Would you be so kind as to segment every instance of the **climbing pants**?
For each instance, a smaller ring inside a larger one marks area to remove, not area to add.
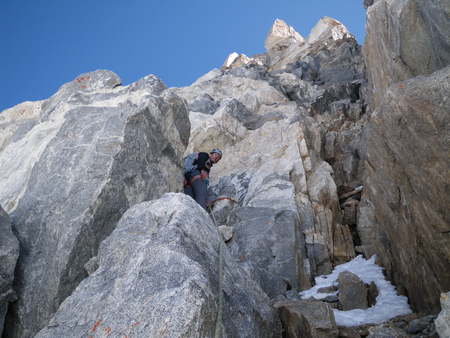
[[[207,208],[207,185],[205,180],[203,179],[197,179],[192,181],[191,181],[190,185],[185,185],[184,188],[184,193],[190,196],[199,204],[205,209]]]

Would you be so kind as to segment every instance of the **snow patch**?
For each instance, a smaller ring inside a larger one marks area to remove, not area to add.
[[[378,294],[375,305],[367,309],[357,309],[344,311],[333,309],[337,325],[347,327],[368,324],[378,324],[389,320],[397,316],[411,313],[412,311],[408,304],[407,297],[403,296],[397,295],[395,288],[389,281],[385,280],[383,273],[383,268],[375,264],[376,255],[366,260],[360,255],[351,261],[337,266],[331,274],[319,276],[315,278],[316,285],[313,288],[300,292],[301,299],[307,299],[312,298],[320,300],[330,295],[334,295],[337,293],[320,293],[316,290],[326,287],[333,286],[337,286],[337,280],[340,273],[344,271],[349,271],[355,274],[366,284],[375,283],[378,289]]]

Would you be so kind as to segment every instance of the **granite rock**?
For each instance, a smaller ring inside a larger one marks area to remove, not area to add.
[[[338,278],[339,288],[339,300],[340,310],[346,311],[354,309],[364,309],[368,308],[367,295],[367,289],[362,280],[357,276],[349,271],[345,271],[340,273]]]
[[[450,6],[447,0],[377,0],[367,10],[366,29],[367,33],[364,45],[364,51],[367,68],[368,81],[371,94],[370,100],[373,110],[380,104],[386,89],[392,84],[420,75],[428,75],[450,64],[450,20],[448,20],[450,13]]]
[[[448,262],[450,255],[449,220],[448,206],[450,202],[448,190],[448,177],[449,159],[445,155],[448,149],[448,143],[443,135],[449,135],[448,93],[450,89],[450,66],[431,75],[417,77],[389,87],[382,103],[373,115],[366,131],[367,143],[367,155],[364,177],[364,189],[358,215],[358,231],[366,256],[377,254],[382,265],[386,268],[387,276],[398,286],[406,290],[413,309],[424,312],[437,312],[439,305],[439,295],[447,289],[450,284],[450,276],[448,272]]]
[[[7,312],[9,303],[16,300],[17,298],[12,286],[14,278],[14,273],[18,257],[19,257],[19,243],[12,231],[9,215],[0,207],[0,234],[1,232],[0,241],[0,336],[3,330],[5,317]]]
[[[110,236],[101,244],[98,255],[99,268],[81,283],[73,293],[62,304],[48,325],[35,337],[78,337],[85,336],[100,337],[107,335],[118,337],[212,337],[218,334],[222,337],[275,337],[281,332],[276,312],[270,306],[268,297],[233,260],[226,248],[220,248],[222,240],[210,217],[195,201],[183,194],[170,193],[157,200],[140,203],[127,210]]]
[[[338,329],[336,325],[332,309],[328,304],[318,301],[296,300],[291,300],[287,301],[281,301],[274,304],[274,307],[278,309],[285,331],[286,337],[293,338],[333,338],[338,337]]]
[[[19,298],[10,309],[7,320],[6,331],[10,337],[30,337],[46,324],[59,305],[86,276],[85,263],[96,254],[100,242],[110,234],[122,214],[132,205],[141,201],[157,197],[168,191],[180,189],[181,173],[180,162],[189,137],[189,123],[185,102],[165,87],[159,79],[151,75],[126,87],[119,86],[120,80],[114,73],[107,71],[94,71],[80,76],[61,87],[57,93],[40,105],[39,120],[30,130],[17,130],[15,135],[0,153],[0,201],[9,212],[22,249],[17,266],[14,286]]]

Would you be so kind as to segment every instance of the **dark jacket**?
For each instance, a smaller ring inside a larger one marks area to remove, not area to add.
[[[186,174],[185,177],[189,182],[191,178],[195,176],[200,175],[202,170],[207,172],[206,173],[209,175],[210,170],[213,165],[213,164],[209,159],[209,154],[205,152],[199,152],[198,155],[197,159],[195,160],[193,164],[196,165],[196,169],[193,170]]]
[[[196,161],[194,161],[194,164],[196,164],[199,171],[204,170],[208,172],[209,173],[212,166],[212,164],[210,160],[209,159],[209,154],[205,152],[200,152]]]

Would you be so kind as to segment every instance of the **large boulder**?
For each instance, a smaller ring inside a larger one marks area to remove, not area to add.
[[[450,90],[450,66],[429,76],[421,76],[399,83],[388,88],[383,101],[373,115],[367,129],[367,153],[364,189],[358,217],[358,231],[362,241],[364,253],[368,256],[377,254],[389,277],[408,294],[411,303],[415,310],[437,312],[439,308],[439,294],[449,289],[450,281],[448,266],[450,255],[450,239],[448,235],[450,220],[448,210],[450,199],[448,180],[449,157],[447,137],[450,123],[448,97]]]
[[[16,300],[16,295],[12,287],[16,263],[19,255],[19,243],[12,231],[9,215],[0,207],[0,234],[1,232],[0,241],[0,335],[2,334],[5,316],[7,312],[9,302]]]
[[[423,74],[429,74],[450,64],[450,6],[447,0],[379,0],[373,3],[366,1],[367,5],[372,4],[367,10],[366,29],[367,33],[364,45],[364,51],[367,67],[367,74],[372,95],[370,100],[374,109],[380,103],[386,88],[391,84]]]
[[[368,308],[368,291],[363,281],[356,275],[349,271],[344,271],[339,274],[338,278],[339,290],[339,304],[340,310],[345,311],[355,309],[364,309]]]
[[[285,336],[289,338],[333,338],[338,337],[338,331],[332,309],[329,304],[320,301],[300,300],[291,300],[287,301],[280,301],[275,303],[274,307],[278,309],[283,325],[285,332]]]
[[[99,337],[103,335],[139,337],[275,337],[280,335],[280,327],[276,313],[270,306],[268,297],[234,261],[225,247],[216,228],[208,214],[191,198],[183,194],[169,193],[160,199],[135,205],[124,214],[113,233],[101,245],[98,256],[99,267],[92,275],[83,281],[70,297],[66,299],[48,325],[35,337],[77,337],[86,336]]]
[[[184,102],[155,77],[151,75],[126,87],[120,86],[120,80],[113,72],[97,71],[82,75],[62,86],[56,94],[42,103],[26,128],[16,128],[12,131],[13,135],[0,153],[0,201],[10,213],[22,249],[16,271],[15,286],[19,299],[12,307],[7,322],[7,334],[12,337],[29,337],[45,325],[60,304],[86,276],[84,265],[92,257],[96,255],[100,242],[108,236],[123,213],[131,206],[142,201],[161,196],[164,192],[180,190],[181,173],[180,162],[189,137],[189,123]],[[6,115],[14,126],[14,114]],[[15,128],[8,124],[5,128]]]

